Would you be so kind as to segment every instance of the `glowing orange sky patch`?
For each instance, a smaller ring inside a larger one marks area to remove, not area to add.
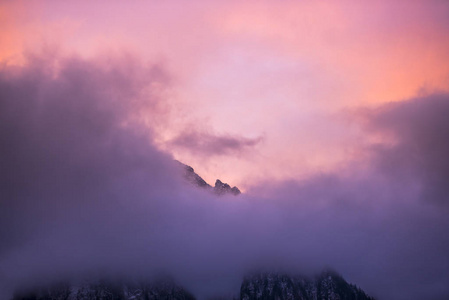
[[[252,156],[231,157],[221,156],[217,164],[214,158],[197,157],[180,149],[167,149],[178,158],[198,169],[206,179],[219,174],[238,183],[263,171],[261,165],[268,164],[276,176],[300,176],[304,170],[327,170],[344,159],[348,145],[355,145],[357,133],[335,123],[330,116],[346,109],[361,106],[374,106],[383,103],[411,98],[422,89],[430,90],[449,90],[449,44],[447,40],[448,22],[444,16],[449,6],[442,1],[427,2],[401,1],[372,1],[360,3],[353,1],[266,1],[250,2],[232,1],[196,2],[186,5],[174,1],[160,2],[135,2],[128,4],[116,0],[102,6],[102,2],[57,2],[31,1],[32,5],[16,4],[0,4],[0,61],[21,56],[24,49],[39,49],[44,45],[55,45],[62,54],[74,54],[92,58],[111,55],[124,51],[141,60],[159,64],[168,70],[172,79],[167,101],[172,109],[170,120],[158,128],[158,141],[161,145],[194,124],[200,124],[211,132],[254,138],[264,136],[264,142],[258,145]],[[238,164],[239,171],[230,166]]]
[[[14,17],[15,19],[15,9],[5,3],[0,5],[0,62],[8,60],[14,60],[14,56],[17,56],[22,51],[21,45],[22,35],[19,31],[15,26]]]

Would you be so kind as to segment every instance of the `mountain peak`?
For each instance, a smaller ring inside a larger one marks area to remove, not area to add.
[[[234,195],[237,195],[241,194],[241,191],[235,186],[231,188],[229,184],[225,183],[224,184],[221,180],[217,179],[215,183],[214,190],[214,191],[217,195],[221,195],[225,194],[230,193]]]
[[[374,300],[358,287],[348,282],[336,272],[330,271],[325,271],[314,279],[310,279],[299,275],[292,275],[281,273],[256,273],[245,277],[241,286],[240,295],[240,300],[265,300],[269,299],[290,300],[335,300],[346,299],[369,300]]]
[[[216,180],[214,187],[210,185],[200,176],[196,173],[192,167],[181,162],[176,160],[176,162],[180,164],[181,167],[184,171],[183,175],[184,179],[193,185],[202,188],[212,191],[215,195],[222,195],[231,194],[236,196],[242,193],[236,186],[232,187],[228,184],[223,182],[219,179]]]

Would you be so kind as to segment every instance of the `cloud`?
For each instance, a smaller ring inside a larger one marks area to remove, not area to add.
[[[393,178],[412,179],[418,180],[423,186],[424,197],[430,201],[436,201],[442,203],[449,204],[449,187],[447,183],[449,178],[449,161],[447,157],[449,150],[449,141],[446,136],[449,131],[449,93],[437,93],[418,97],[407,101],[387,104],[376,110],[370,111],[364,116],[368,118],[365,124],[370,132],[382,135],[391,140],[391,143],[374,145],[371,149],[376,154],[376,162],[381,170]]]
[[[119,254],[138,249],[137,232],[150,229],[160,216],[154,212],[162,194],[168,197],[176,190],[176,176],[170,173],[174,170],[171,157],[156,150],[151,143],[152,130],[143,126],[136,111],[144,110],[157,119],[162,104],[155,93],[147,87],[155,83],[163,84],[167,81],[160,75],[159,66],[137,67],[137,63],[126,58],[115,60],[109,64],[92,60],[88,61],[76,57],[54,60],[44,56],[31,57],[26,67],[14,68],[5,68],[0,71],[0,144],[0,188],[2,196],[0,202],[0,275],[8,288],[24,280],[48,279],[63,274],[74,273],[107,266],[113,262],[123,266],[116,258]],[[142,223],[147,224],[143,229],[135,226]],[[154,200],[146,203],[147,196]]]
[[[217,135],[205,132],[195,131],[188,131],[179,135],[170,141],[169,144],[173,147],[178,147],[186,150],[194,154],[207,156],[234,155],[240,154],[250,150],[256,146],[262,141],[262,137],[254,138],[249,138],[227,135]]]
[[[243,273],[254,268],[283,268],[308,275],[330,265],[369,293],[382,299],[446,299],[448,294],[449,245],[447,213],[437,205],[429,205],[420,192],[422,187],[434,184],[421,171],[430,169],[435,177],[446,175],[446,168],[433,167],[434,153],[428,143],[438,141],[446,128],[444,116],[446,96],[431,96],[385,107],[367,116],[368,132],[394,132],[396,144],[372,147],[368,168],[359,168],[355,163],[332,173],[312,176],[302,181],[264,182],[237,198],[214,197],[183,182],[177,165],[170,156],[153,145],[153,123],[166,113],[166,101],[158,91],[161,86],[170,84],[161,66],[142,66],[129,58],[112,60],[105,64],[96,59],[61,58],[56,61],[41,55],[22,67],[0,69],[0,222],[0,296],[7,299],[14,288],[50,282],[62,278],[80,278],[107,274],[129,278],[151,276],[160,271],[173,274],[176,280],[201,298],[222,293],[237,293]],[[209,153],[219,152],[219,144],[231,152],[254,146],[256,141],[211,136]],[[415,160],[398,157],[401,149],[414,150]],[[392,172],[408,173],[409,179],[400,181]],[[443,166],[443,143],[436,160]],[[415,117],[424,113],[428,121],[417,122]],[[388,160],[398,164],[388,169]],[[204,142],[195,141],[194,148]]]

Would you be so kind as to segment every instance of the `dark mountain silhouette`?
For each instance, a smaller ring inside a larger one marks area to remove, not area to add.
[[[314,279],[310,279],[300,276],[294,276],[278,273],[258,273],[244,278],[240,290],[240,296],[233,299],[248,300],[375,300],[356,286],[347,282],[337,273],[330,271],[325,271]],[[47,288],[41,288],[17,293],[12,300],[194,300],[195,298],[191,293],[171,280],[159,280],[149,284],[132,284],[114,283],[103,281],[93,283],[75,284],[60,284]],[[213,298],[225,300],[225,298]]]
[[[360,289],[356,286],[347,282],[338,273],[331,271],[325,271],[313,280],[300,276],[291,276],[286,274],[276,273],[259,273],[245,278],[241,286],[240,295],[240,300],[373,300],[373,298],[369,297]]]
[[[177,161],[180,165],[183,171],[183,175],[186,180],[190,183],[197,187],[205,189],[212,192],[217,195],[228,195],[226,194],[238,195],[242,193],[236,186],[232,187],[228,184],[221,181],[221,180],[217,179],[214,188],[210,185],[200,176],[196,173],[192,167],[184,164],[178,161]]]
[[[102,281],[94,282],[85,282],[81,284],[71,284],[63,283],[44,288],[39,288],[32,290],[17,292],[12,300],[195,300],[194,296],[189,292],[183,288],[177,285],[170,279],[163,280],[158,280],[152,283],[143,284],[141,283],[137,284],[135,283],[127,284],[115,282]]]

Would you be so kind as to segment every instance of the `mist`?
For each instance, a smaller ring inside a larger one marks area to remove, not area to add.
[[[223,294],[237,294],[241,280],[246,273],[258,269],[276,269],[309,275],[330,267],[378,299],[446,299],[449,295],[448,177],[449,173],[447,132],[449,128],[449,95],[442,93],[429,94],[372,109],[360,109],[353,115],[366,135],[377,135],[383,138],[369,145],[352,145],[361,156],[343,164],[332,172],[311,174],[303,180],[266,180],[253,185],[243,195],[218,197],[191,186],[183,180],[181,171],[171,155],[158,147],[156,129],[170,121],[170,104],[161,91],[173,84],[169,73],[160,64],[144,64],[128,57],[98,60],[75,57],[54,58],[39,55],[28,57],[27,63],[20,67],[2,66],[0,77],[0,298],[8,299],[16,289],[24,286],[43,285],[62,279],[85,278],[106,276],[137,279],[151,277],[161,273],[169,274],[200,299]],[[188,129],[185,136],[176,137],[179,144],[195,144],[198,153],[206,151],[200,147],[211,142],[196,134],[193,143]],[[223,143],[231,150],[240,145],[227,135]],[[258,141],[236,139],[244,146]],[[225,148],[225,153],[235,153]]]

